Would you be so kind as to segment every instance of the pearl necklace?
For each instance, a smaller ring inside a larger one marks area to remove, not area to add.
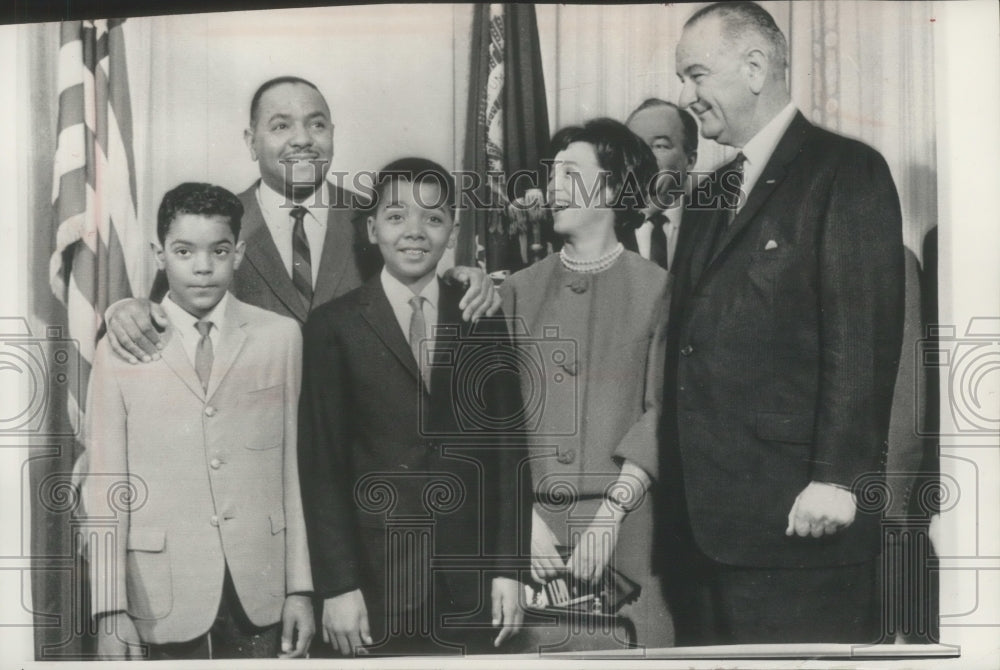
[[[591,260],[577,260],[567,255],[564,248],[560,250],[559,254],[561,262],[567,270],[574,272],[591,274],[601,272],[610,267],[619,257],[623,253],[624,249],[623,245],[619,242],[612,250],[597,259]]]

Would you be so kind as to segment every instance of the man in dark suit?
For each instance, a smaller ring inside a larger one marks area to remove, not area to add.
[[[356,214],[359,196],[325,180],[334,149],[334,126],[327,102],[314,84],[296,76],[282,76],[263,83],[251,99],[250,124],[243,134],[252,159],[259,164],[261,178],[238,196],[245,209],[243,227],[247,261],[235,275],[231,290],[240,300],[292,318],[303,324],[311,310],[353,289],[381,268],[381,258],[367,243],[363,226]],[[167,319],[159,305],[142,299],[122,300],[107,310],[109,343],[117,354],[133,363],[158,358],[162,345],[160,334]],[[499,309],[499,297],[481,269],[457,267],[448,271],[451,279],[470,284],[462,305],[466,319]],[[157,278],[151,297],[158,302],[166,290],[161,276]]]
[[[693,116],[673,103],[656,98],[649,98],[642,103],[627,117],[626,126],[649,146],[656,158],[659,173],[656,192],[644,214],[646,218],[635,228],[619,232],[625,248],[640,254],[644,258],[652,260],[668,271],[671,267],[676,249],[677,238],[684,211],[684,202],[688,188],[688,173],[697,161],[698,127]]]
[[[886,162],[873,148],[813,126],[792,106],[786,82],[787,44],[771,15],[752,2],[714,4],[695,13],[686,24],[677,49],[677,70],[683,86],[679,103],[699,116],[703,135],[740,150],[740,155],[695,192],[680,234],[668,338],[661,482],[671,494],[658,544],[677,624],[677,644],[800,642],[873,642],[880,634],[874,572],[880,542],[879,513],[869,494],[884,472],[885,446],[903,325],[903,254],[900,206]]]

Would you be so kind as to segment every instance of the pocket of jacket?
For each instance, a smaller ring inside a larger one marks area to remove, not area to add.
[[[814,438],[814,417],[810,415],[767,412],[758,412],[756,418],[756,436],[764,440],[800,444],[810,444]]]
[[[169,554],[166,550],[165,530],[152,528],[132,528],[127,539],[126,566],[127,612],[134,618],[152,620],[163,618],[172,611],[172,574]]]
[[[244,447],[253,450],[265,450],[275,448],[282,444],[284,432],[284,384],[278,384],[272,386],[247,392],[240,399],[240,420],[244,425],[242,441]]]
[[[285,596],[285,580],[287,549],[286,526],[284,510],[278,510],[269,514],[269,521],[270,537],[265,536],[265,542],[267,543],[266,564],[260,574],[260,586],[268,591],[274,596]]]
[[[789,256],[788,252],[770,251],[757,251],[750,254],[747,269],[748,278],[755,287],[766,296],[770,297],[780,271],[787,263]]]

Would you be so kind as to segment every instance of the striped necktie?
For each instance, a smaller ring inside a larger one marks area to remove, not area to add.
[[[294,286],[300,295],[307,309],[311,307],[313,295],[313,284],[311,264],[311,256],[309,242],[304,229],[304,220],[307,210],[301,206],[296,206],[289,212],[293,220],[292,257],[292,278]]]

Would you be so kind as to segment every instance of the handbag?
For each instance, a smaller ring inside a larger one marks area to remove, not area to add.
[[[525,585],[525,617],[522,632],[517,637],[517,648],[509,651],[516,653],[548,653],[590,651],[609,649],[628,649],[636,646],[635,624],[627,617],[618,613],[623,606],[636,600],[641,593],[641,586],[609,565],[597,583],[580,582],[569,576],[555,578],[543,585],[533,583]]]

